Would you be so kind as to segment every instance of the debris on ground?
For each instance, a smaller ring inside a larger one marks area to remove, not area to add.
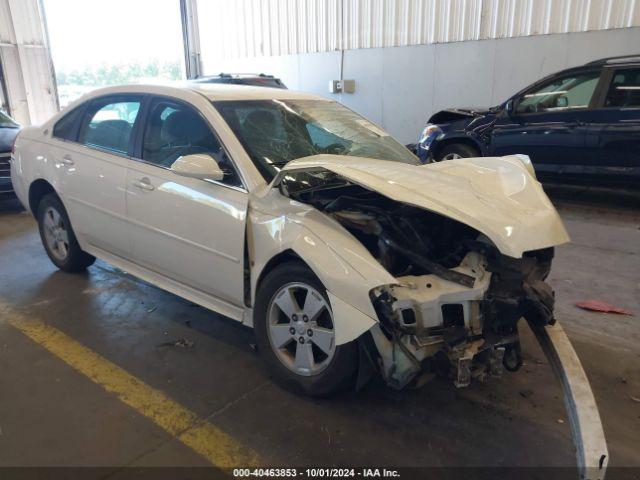
[[[168,342],[163,343],[158,345],[158,347],[168,347],[170,346],[184,348],[193,348],[195,344],[194,343],[193,341],[182,338],[181,338],[174,341]]]
[[[602,301],[596,300],[586,300],[575,304],[576,307],[586,310],[604,313],[612,313],[626,315],[634,315],[631,311],[618,307]]]
[[[626,385],[627,381],[626,377],[621,377],[621,381],[624,385],[625,383]]]
[[[250,343],[249,346],[253,351],[257,351],[257,345],[254,343]]]
[[[558,419],[557,421],[558,423],[563,424],[565,423],[563,419]]]
[[[531,396],[533,393],[533,391],[531,390],[522,390],[518,392],[523,398],[527,398]]]
[[[638,403],[640,403],[640,397],[632,396],[634,395],[629,395],[629,398],[635,402]]]
[[[147,310],[147,313],[151,313],[155,311],[158,308],[154,306],[152,307]]]

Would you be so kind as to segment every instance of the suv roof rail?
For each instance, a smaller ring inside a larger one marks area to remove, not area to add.
[[[635,61],[640,62],[640,54],[634,54],[632,55],[627,55],[611,57],[604,58],[589,62],[585,65],[601,65],[621,63],[629,62],[633,62]]]
[[[222,78],[245,77],[252,77],[271,78],[275,77],[272,75],[261,73],[258,74],[254,73],[231,73],[219,72],[221,73],[210,75],[205,75],[197,77],[197,79],[218,77]]]

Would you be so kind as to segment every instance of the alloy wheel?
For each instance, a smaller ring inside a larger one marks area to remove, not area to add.
[[[49,206],[44,212],[43,223],[43,229],[46,242],[52,255],[59,261],[65,261],[69,253],[69,237],[66,225],[62,216],[54,207]]]
[[[335,354],[335,336],[333,318],[331,310],[323,295],[311,286],[303,283],[290,283],[280,288],[273,296],[269,304],[267,316],[269,342],[278,359],[289,369],[295,373],[304,376],[316,375],[324,370],[328,366]]]

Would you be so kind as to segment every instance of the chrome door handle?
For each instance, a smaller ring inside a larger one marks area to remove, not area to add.
[[[133,185],[144,190],[150,191],[154,190],[155,187],[151,184],[148,178],[144,177],[144,178],[137,180],[133,181]]]

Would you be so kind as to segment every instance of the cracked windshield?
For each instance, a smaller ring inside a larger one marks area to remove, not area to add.
[[[253,100],[249,101],[221,101],[213,103],[241,142],[246,151],[266,180],[270,182],[285,164],[292,160],[315,155],[328,154],[361,157],[415,164],[419,163],[418,159],[405,147],[384,131],[372,123],[336,102],[319,100]]]

